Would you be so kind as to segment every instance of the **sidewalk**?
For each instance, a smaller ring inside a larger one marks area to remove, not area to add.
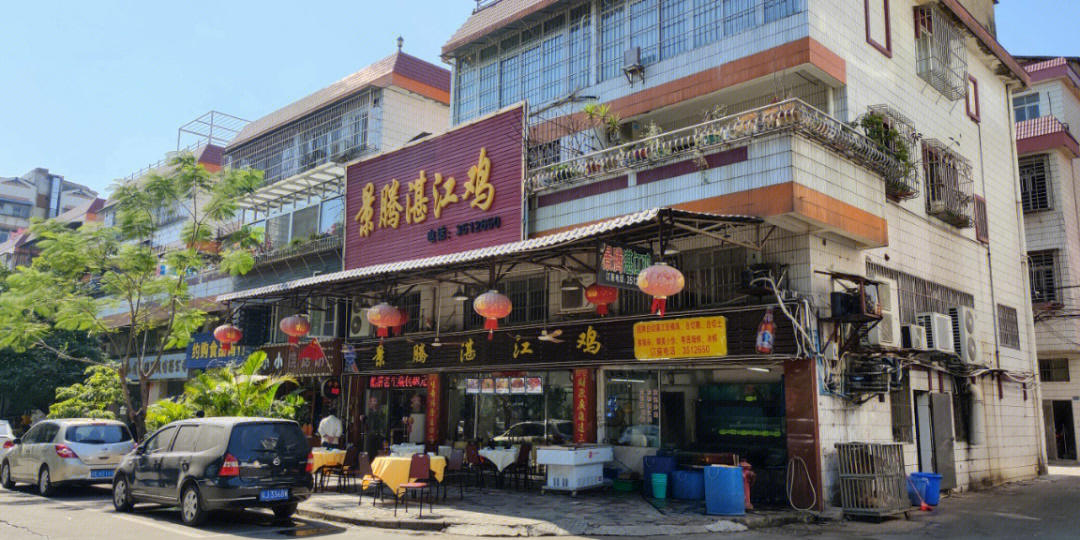
[[[568,535],[613,536],[644,536],[700,534],[710,532],[737,532],[753,528],[772,527],[808,520],[794,511],[749,512],[745,517],[723,519],[703,514],[703,504],[673,502],[655,507],[639,495],[608,492],[582,492],[575,499],[565,494],[496,490],[466,491],[463,501],[452,488],[446,502],[437,501],[431,514],[426,505],[421,519],[416,505],[411,504],[408,515],[401,506],[395,519],[392,499],[372,505],[370,496],[365,496],[363,507],[357,505],[358,496],[353,494],[319,493],[300,505],[298,513],[311,518],[382,528],[438,531],[467,536],[563,536]]]

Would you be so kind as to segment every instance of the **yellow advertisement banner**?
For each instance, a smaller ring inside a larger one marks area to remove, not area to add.
[[[633,328],[635,356],[638,360],[704,358],[727,356],[726,318],[722,316],[707,317],[656,320],[636,323]]]

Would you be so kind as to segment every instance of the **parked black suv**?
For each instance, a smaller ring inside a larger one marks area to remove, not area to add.
[[[228,418],[221,417],[177,421],[159,429],[123,459],[116,471],[113,483],[113,504],[118,511],[129,512],[135,503],[149,502],[180,506],[184,523],[193,526],[203,524],[210,510],[229,508],[268,507],[280,518],[290,517],[295,511],[298,503],[309,498],[313,488],[310,447],[299,425],[291,421],[261,418]]]

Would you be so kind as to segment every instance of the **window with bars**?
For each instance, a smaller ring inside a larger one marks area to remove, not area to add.
[[[418,332],[421,328],[421,295],[420,291],[413,291],[400,296],[395,303],[398,308],[405,310],[409,318],[405,325],[402,328],[402,333]]]
[[[549,303],[548,290],[548,281],[546,273],[532,276],[508,279],[496,284],[495,289],[508,297],[511,301],[513,308],[509,316],[499,323],[509,325],[518,324],[539,323],[547,320]],[[465,325],[467,329],[483,328],[484,319],[472,309],[465,309]],[[467,292],[470,298],[474,298],[488,289],[474,285]],[[471,306],[471,300],[466,304]]]
[[[1050,359],[1039,359],[1040,382],[1070,382],[1069,365],[1069,360],[1066,358],[1054,358]]]
[[[1036,303],[1057,302],[1059,297],[1057,284],[1056,249],[1028,252],[1030,264],[1030,280],[1032,301]]]
[[[970,394],[958,391],[954,391],[951,395],[951,399],[953,411],[954,429],[955,440],[958,442],[966,442],[969,440]],[[954,378],[954,389],[957,386]]]
[[[970,162],[944,143],[935,139],[925,139],[922,144],[922,162],[926,188],[926,212],[958,228],[967,228],[974,224],[972,205],[974,198],[971,174],[972,168]]]
[[[875,263],[867,260],[867,276],[871,278],[878,277],[883,277],[891,279],[897,282],[901,324],[914,324],[916,313],[928,312],[947,313],[950,306],[958,306],[974,307],[974,298],[971,294],[942,285],[896,270]]]
[[[765,0],[764,5],[764,23],[768,23],[777,20],[785,18],[794,14],[798,11],[798,0]]]
[[[963,34],[936,5],[927,5],[915,6],[914,11],[917,61],[917,75],[952,101],[960,100],[966,95],[967,85],[967,70],[966,47]]]
[[[1049,184],[1048,155],[1034,155],[1020,158],[1018,162],[1021,187],[1022,208],[1026,212],[1042,211],[1051,209],[1051,202]]]
[[[1016,122],[1019,122],[1040,117],[1039,104],[1039,92],[1013,97],[1013,108]]]
[[[906,369],[902,376],[900,387],[894,389],[890,394],[891,416],[891,424],[894,442],[914,443],[913,426],[913,415],[909,373]]]
[[[684,273],[686,281],[685,289],[667,300],[668,309],[672,311],[690,309],[696,309],[721,305],[736,297],[736,290],[739,285],[742,271],[746,266],[746,248],[708,248],[680,253],[670,263]],[[620,290],[618,305],[620,314],[643,314],[648,312],[652,298],[638,290]]]
[[[1018,350],[1020,349],[1020,336],[1018,322],[1018,315],[1016,309],[1002,304],[997,304],[997,313],[999,333],[999,340],[1002,346]]]
[[[755,4],[754,0],[724,0],[723,4],[724,22],[723,27],[725,36],[731,36],[749,29],[754,26],[755,18]]]
[[[987,212],[986,201],[983,197],[976,195],[974,201],[975,226],[976,232],[976,239],[983,243],[989,243],[988,219]]]

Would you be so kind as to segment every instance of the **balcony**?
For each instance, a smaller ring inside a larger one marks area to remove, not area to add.
[[[526,177],[526,188],[531,195],[561,189],[620,173],[651,168],[670,162],[691,158],[701,169],[708,168],[705,155],[778,134],[795,133],[814,141],[881,176],[888,183],[907,182],[912,168],[884,150],[860,130],[833,118],[799,99],[787,100],[591,153],[574,158],[530,169]]]
[[[297,243],[255,255],[255,267],[263,266],[312,255],[341,249],[343,240],[341,234],[331,234],[320,238]]]

